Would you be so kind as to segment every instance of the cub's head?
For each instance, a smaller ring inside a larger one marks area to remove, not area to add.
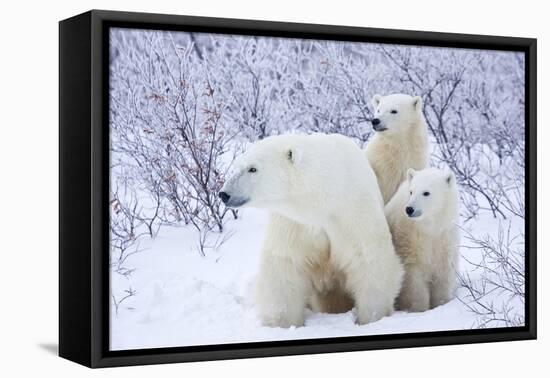
[[[402,131],[405,128],[418,121],[422,115],[422,99],[419,95],[414,97],[403,94],[393,94],[386,96],[377,95],[372,98],[372,104],[374,111],[374,117],[371,121],[375,131],[390,134]]]
[[[290,195],[293,182],[293,177],[300,162],[301,156],[301,151],[295,147],[285,137],[273,136],[253,144],[235,162],[233,171],[229,176],[218,195],[226,206],[234,208],[245,207],[254,207],[268,209],[274,209],[281,203],[286,201]]]
[[[403,211],[411,220],[418,221],[427,219],[437,221],[445,222],[445,218],[454,216],[456,212],[457,195],[456,180],[454,174],[449,170],[442,170],[434,168],[423,169],[425,170],[416,171],[410,168],[407,173],[407,180],[409,199]]]

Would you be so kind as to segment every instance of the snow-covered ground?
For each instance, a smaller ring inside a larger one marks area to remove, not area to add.
[[[145,240],[141,246],[144,250],[132,256],[131,264],[137,268],[128,280],[116,272],[111,275],[113,293],[120,295],[131,285],[136,294],[121,303],[117,314],[112,306],[111,337],[111,350],[283,340],[434,331],[467,329],[475,326],[476,316],[457,299],[435,309],[422,313],[409,313],[399,312],[371,324],[359,326],[355,323],[352,311],[342,314],[321,314],[308,311],[304,327],[286,329],[261,327],[252,299],[254,281],[258,271],[260,249],[266,222],[266,213],[258,210],[247,209],[241,212],[241,219],[227,223],[234,235],[215,252],[211,252],[203,258],[196,249],[196,235],[191,228],[163,228],[154,240]],[[489,215],[475,221],[468,226],[480,234],[496,232],[496,222]],[[461,253],[471,261],[480,259],[480,251],[462,248]],[[469,264],[462,261],[461,269],[471,271],[473,280],[477,276]],[[465,296],[464,289],[459,289],[458,296]]]

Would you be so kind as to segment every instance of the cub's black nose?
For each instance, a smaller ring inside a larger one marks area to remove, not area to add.
[[[410,216],[414,213],[414,208],[409,206],[408,208],[407,206],[405,210],[407,215]]]
[[[225,205],[227,203],[231,196],[225,192],[222,191],[221,193],[220,191],[218,195]]]
[[[381,122],[379,118],[375,118],[371,120],[372,125],[375,126],[379,125]]]

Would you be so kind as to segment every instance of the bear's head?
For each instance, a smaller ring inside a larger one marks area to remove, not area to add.
[[[234,208],[245,207],[253,207],[273,210],[289,200],[296,170],[301,158],[301,151],[293,145],[289,139],[282,136],[272,136],[252,144],[235,162],[232,172],[220,191],[219,196],[226,206]]]
[[[415,221],[431,221],[444,223],[448,219],[454,217],[456,213],[457,199],[457,191],[456,178],[450,169],[442,170],[435,168],[429,168],[417,171],[411,168],[407,172],[407,182],[409,199],[403,210],[407,217]]]
[[[377,95],[373,96],[372,103],[374,110],[374,117],[371,122],[375,131],[387,134],[392,134],[402,132],[405,128],[417,123],[422,118],[422,98],[419,96],[411,96],[404,94],[393,94],[386,96]]]

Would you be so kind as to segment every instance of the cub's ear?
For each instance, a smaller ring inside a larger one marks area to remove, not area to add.
[[[417,96],[413,97],[413,105],[416,110],[421,110],[422,108],[422,98],[420,96]]]
[[[294,165],[298,165],[301,161],[302,157],[302,153],[299,149],[295,148],[289,148],[286,152],[286,156],[289,161]]]
[[[416,173],[416,172],[413,168],[409,168],[407,171],[407,180],[410,182]]]
[[[378,94],[375,94],[372,99],[371,101],[372,105],[374,108],[378,107],[379,104],[382,98],[382,96]]]
[[[451,170],[447,168],[445,172],[445,180],[447,184],[451,185],[455,184],[456,180],[456,178],[454,174]]]

